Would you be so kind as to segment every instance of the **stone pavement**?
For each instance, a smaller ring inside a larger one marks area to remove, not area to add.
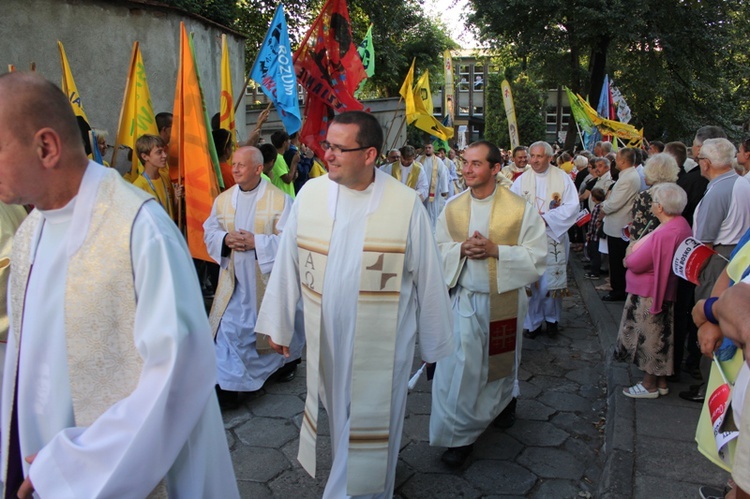
[[[603,453],[606,401],[606,381],[601,343],[575,282],[571,279],[572,296],[565,299],[560,334],[555,338],[542,337],[524,342],[520,377],[521,395],[519,399],[516,424],[508,430],[489,428],[476,443],[473,455],[462,469],[452,471],[439,462],[443,449],[428,446],[431,383],[422,378],[409,396],[396,481],[396,497],[405,499],[420,498],[489,498],[512,497],[555,498],[596,496],[605,459]],[[269,381],[264,388],[252,394],[239,409],[224,412],[224,422],[242,498],[321,498],[330,464],[330,440],[325,412],[320,412],[318,447],[318,479],[309,477],[296,460],[299,430],[305,391],[303,362],[294,381],[284,384]],[[420,363],[415,358],[414,371]]]
[[[602,498],[699,498],[698,487],[708,485],[722,489],[728,474],[714,465],[700,454],[693,439],[702,404],[682,400],[677,394],[697,382],[683,372],[679,383],[669,383],[670,393],[657,399],[635,400],[624,396],[621,390],[642,380],[642,372],[634,366],[612,361],[612,350],[616,339],[624,302],[611,303],[602,302],[600,298],[605,292],[595,290],[595,285],[603,284],[604,280],[592,281],[583,278],[583,267],[577,255],[573,255],[569,266],[582,298],[598,332],[604,359],[603,369],[606,374],[607,396],[606,432],[604,452],[605,456],[604,468],[595,496]]]

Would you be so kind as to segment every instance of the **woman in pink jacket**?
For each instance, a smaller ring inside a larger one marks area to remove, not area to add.
[[[687,198],[683,189],[673,183],[661,183],[651,189],[652,198],[651,211],[660,223],[656,229],[631,245],[624,261],[626,269],[626,289],[628,293],[624,308],[615,350],[615,359],[633,363],[645,373],[642,382],[623,390],[625,395],[632,398],[654,398],[668,394],[667,377],[674,373],[673,358],[674,343],[673,326],[673,306],[678,278],[672,273],[672,262],[676,249],[684,239],[692,235],[691,228],[681,214],[687,202]]]

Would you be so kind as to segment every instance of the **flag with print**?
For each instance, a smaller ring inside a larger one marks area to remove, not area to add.
[[[375,73],[375,60],[374,47],[372,37],[372,25],[371,23],[365,37],[358,47],[358,53],[361,59],[367,78],[372,77]]]
[[[114,151],[118,151],[121,144],[135,151],[135,145],[138,138],[143,134],[159,135],[156,123],[142,56],[137,40],[133,45],[127,77],[117,133],[115,140]],[[128,179],[133,181],[137,176],[138,159],[134,156]],[[116,153],[112,158],[114,167]]]
[[[354,94],[360,83],[367,76],[352,38],[349,16],[345,0],[327,0],[321,11],[295,54],[294,65],[298,81],[307,91],[307,102],[305,107],[306,119],[301,138],[321,159],[325,154],[318,143],[326,137],[330,117],[335,113],[363,109],[363,105],[355,98]]]
[[[442,140],[447,140],[453,137],[454,133],[454,129],[443,126],[433,115],[433,108],[429,80],[429,71],[426,69],[415,85],[413,92],[416,111],[415,120],[410,124]]]
[[[219,195],[219,165],[214,145],[209,132],[209,122],[205,107],[193,50],[184,23],[181,23],[180,46],[180,57],[174,103],[172,132],[169,147],[169,163],[171,168],[176,168],[178,181],[184,188],[186,232],[188,246],[193,258],[212,261],[207,252],[203,238],[203,224],[210,214],[214,199]]]
[[[236,126],[235,118],[231,69],[229,57],[229,53],[226,34],[222,34],[222,52],[220,77],[221,83],[220,108],[220,128],[229,131],[231,139],[235,149],[237,145]]]
[[[295,75],[295,66],[293,62],[286,20],[282,3],[277,8],[255,62],[250,72],[250,78],[260,85],[263,92],[271,99],[288,134],[292,134],[300,130],[301,122],[297,86],[297,79]]]
[[[511,150],[519,146],[520,142],[517,125],[517,121],[512,93],[508,79],[502,81],[501,86],[502,95],[509,129],[509,133],[511,144]]]
[[[83,119],[89,125],[89,121],[84,110],[81,98],[74,80],[63,45],[60,41],[57,41],[61,61],[62,75],[61,88],[69,100],[73,110],[76,116]]]

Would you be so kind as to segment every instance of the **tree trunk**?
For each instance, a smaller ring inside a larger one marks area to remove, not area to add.
[[[603,85],[604,79],[606,72],[607,55],[610,39],[608,36],[601,36],[598,40],[596,45],[592,47],[592,51],[589,65],[590,81],[588,97],[589,101],[592,107],[596,108]]]

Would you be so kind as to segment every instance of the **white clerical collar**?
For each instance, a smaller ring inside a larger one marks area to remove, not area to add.
[[[57,209],[46,210],[38,209],[43,218],[45,223],[56,224],[67,223],[72,219],[77,198],[76,194],[64,207]]]
[[[266,187],[268,181],[261,177],[261,180],[257,186],[253,189],[249,191],[244,191],[240,188],[239,184],[236,184],[232,187],[234,190],[231,195],[232,206],[235,210],[237,208],[237,204],[240,194],[248,197],[257,195],[259,199],[264,195]]]
[[[550,164],[546,170],[542,173],[538,173],[532,169],[530,170],[533,171],[536,176],[542,177],[546,177],[549,173],[553,166]]]
[[[469,191],[473,202],[481,203],[485,203],[490,202],[493,200],[495,194],[498,187],[495,184],[495,188],[491,194],[486,197],[482,199],[476,198],[473,193],[473,192]]]
[[[378,168],[374,168],[374,182],[370,183],[367,188],[361,191],[355,191],[339,184],[329,179],[329,191],[328,204],[329,214],[334,221],[336,218],[336,210],[339,192],[343,189],[350,192],[362,193],[362,197],[370,196],[368,207],[365,216],[369,215],[377,209],[379,205],[385,188],[385,183],[392,177]]]

